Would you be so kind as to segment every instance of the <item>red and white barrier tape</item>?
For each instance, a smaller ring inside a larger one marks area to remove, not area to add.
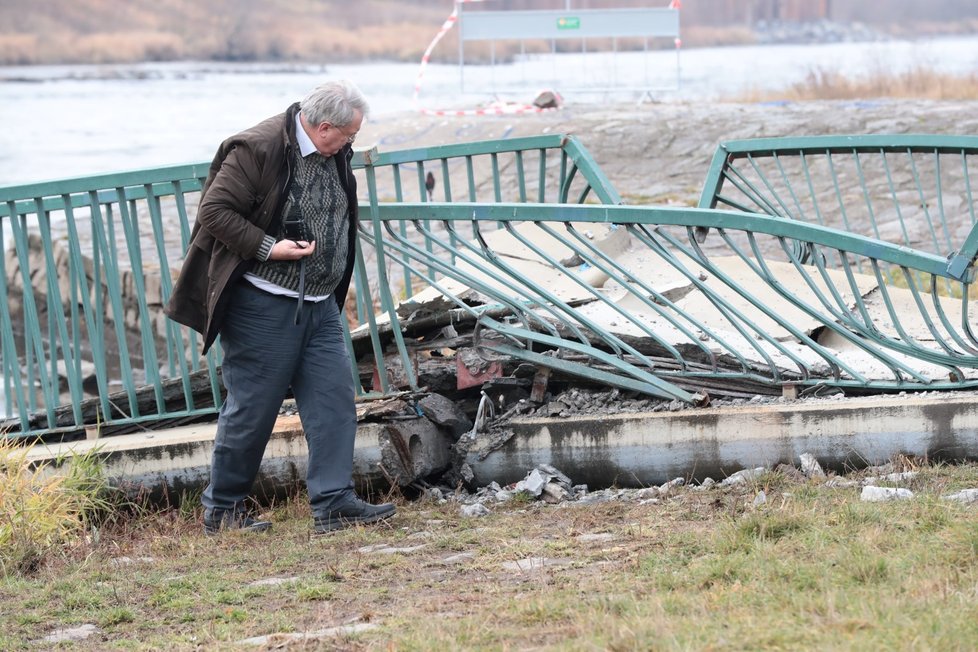
[[[556,110],[555,108],[542,108],[532,104],[522,104],[496,103],[486,108],[453,110],[447,109],[430,109],[419,106],[419,98],[423,79],[432,51],[445,34],[453,28],[458,21],[458,5],[465,3],[481,3],[489,0],[456,0],[452,11],[426,49],[421,60],[414,88],[413,103],[417,110],[422,114],[438,116],[462,116],[509,115],[527,113],[539,113]],[[670,0],[669,9],[681,10],[681,0]],[[677,36],[675,43],[677,50],[681,45],[681,41]]]
[[[455,4],[452,12],[445,21],[441,28],[426,49],[422,57],[414,88],[413,102],[418,111],[425,115],[444,116],[466,116],[507,115],[526,113],[537,113],[554,110],[550,108],[543,108],[530,104],[519,104],[497,103],[485,108],[456,110],[446,109],[430,109],[419,106],[419,97],[425,70],[429,61],[431,53],[443,36],[454,27],[458,20],[458,4],[484,2],[488,0],[459,0]]]

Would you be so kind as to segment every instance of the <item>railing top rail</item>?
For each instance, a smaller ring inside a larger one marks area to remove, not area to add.
[[[18,185],[14,186],[0,187],[0,202],[5,202],[89,192],[93,190],[169,182],[186,179],[206,178],[210,162],[194,163],[96,175]]]
[[[917,134],[906,134],[902,135],[839,135],[749,139],[726,141],[721,142],[717,149],[735,158],[741,158],[747,156],[770,156],[774,154],[825,153],[899,151],[949,152],[953,153],[968,152],[978,152],[978,136],[960,136]]]
[[[761,214],[699,208],[604,205],[503,203],[491,204],[463,202],[455,203],[403,203],[380,205],[379,212],[380,219],[456,221],[521,221],[528,220],[565,223],[578,222],[664,226],[723,228],[754,232],[804,241],[841,250],[868,255],[878,260],[905,266],[941,277],[954,278],[947,272],[947,258],[815,224],[797,222]]]

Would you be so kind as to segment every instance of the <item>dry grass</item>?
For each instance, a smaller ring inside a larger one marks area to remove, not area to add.
[[[93,517],[108,507],[105,497],[106,486],[95,454],[76,458],[69,464],[65,473],[51,473],[47,465],[32,465],[28,458],[30,448],[17,445],[12,439],[0,437],[0,577],[32,571],[53,557],[61,555],[79,543],[91,525]]]
[[[737,101],[754,102],[783,100],[796,101],[821,100],[849,100],[883,98],[901,99],[968,100],[978,99],[978,74],[956,75],[941,73],[925,67],[916,67],[904,72],[894,73],[879,71],[867,78],[850,78],[836,71],[819,68],[811,69],[802,82],[794,84],[783,90],[773,91],[753,91],[744,96],[738,96]]]
[[[773,473],[734,488],[682,489],[650,503],[631,498],[600,503],[551,505],[521,500],[492,506],[490,516],[461,518],[457,502],[400,501],[398,516],[387,526],[346,530],[323,539],[309,539],[309,511],[301,497],[267,511],[275,526],[269,535],[204,538],[196,521],[168,512],[102,531],[101,541],[69,559],[59,558],[30,577],[13,578],[0,589],[0,649],[24,648],[58,627],[96,624],[101,634],[72,645],[75,650],[230,649],[246,637],[307,632],[353,623],[373,625],[374,629],[336,638],[270,642],[261,650],[288,643],[288,649],[395,650],[599,650],[967,649],[978,637],[978,534],[978,509],[940,499],[947,492],[978,486],[978,466],[922,467],[908,485],[917,495],[910,501],[882,504],[860,502],[858,487],[839,488]],[[768,502],[753,504],[762,489]]]

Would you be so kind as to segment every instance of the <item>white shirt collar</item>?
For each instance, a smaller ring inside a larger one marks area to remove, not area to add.
[[[318,151],[312,141],[309,137],[302,125],[300,117],[300,112],[296,112],[295,117],[295,128],[297,144],[298,144],[301,156],[305,157]]]

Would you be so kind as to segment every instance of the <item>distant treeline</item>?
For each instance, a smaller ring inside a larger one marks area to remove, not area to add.
[[[1,0],[0,5],[0,64],[93,63],[182,60],[265,61],[307,61],[418,60],[453,8],[450,0],[210,0]],[[848,0],[682,0],[681,20],[684,47],[752,42],[751,26],[759,20],[809,20],[824,18],[842,22],[857,20],[897,33],[975,31],[978,20],[978,3],[973,0],[879,0],[858,3]],[[464,5],[466,11],[650,6],[648,0],[491,0]],[[432,55],[435,60],[454,61],[458,50],[453,29]],[[489,48],[466,47],[466,61],[474,61]],[[506,57],[505,42],[495,54]],[[530,50],[546,46],[532,43]]]

